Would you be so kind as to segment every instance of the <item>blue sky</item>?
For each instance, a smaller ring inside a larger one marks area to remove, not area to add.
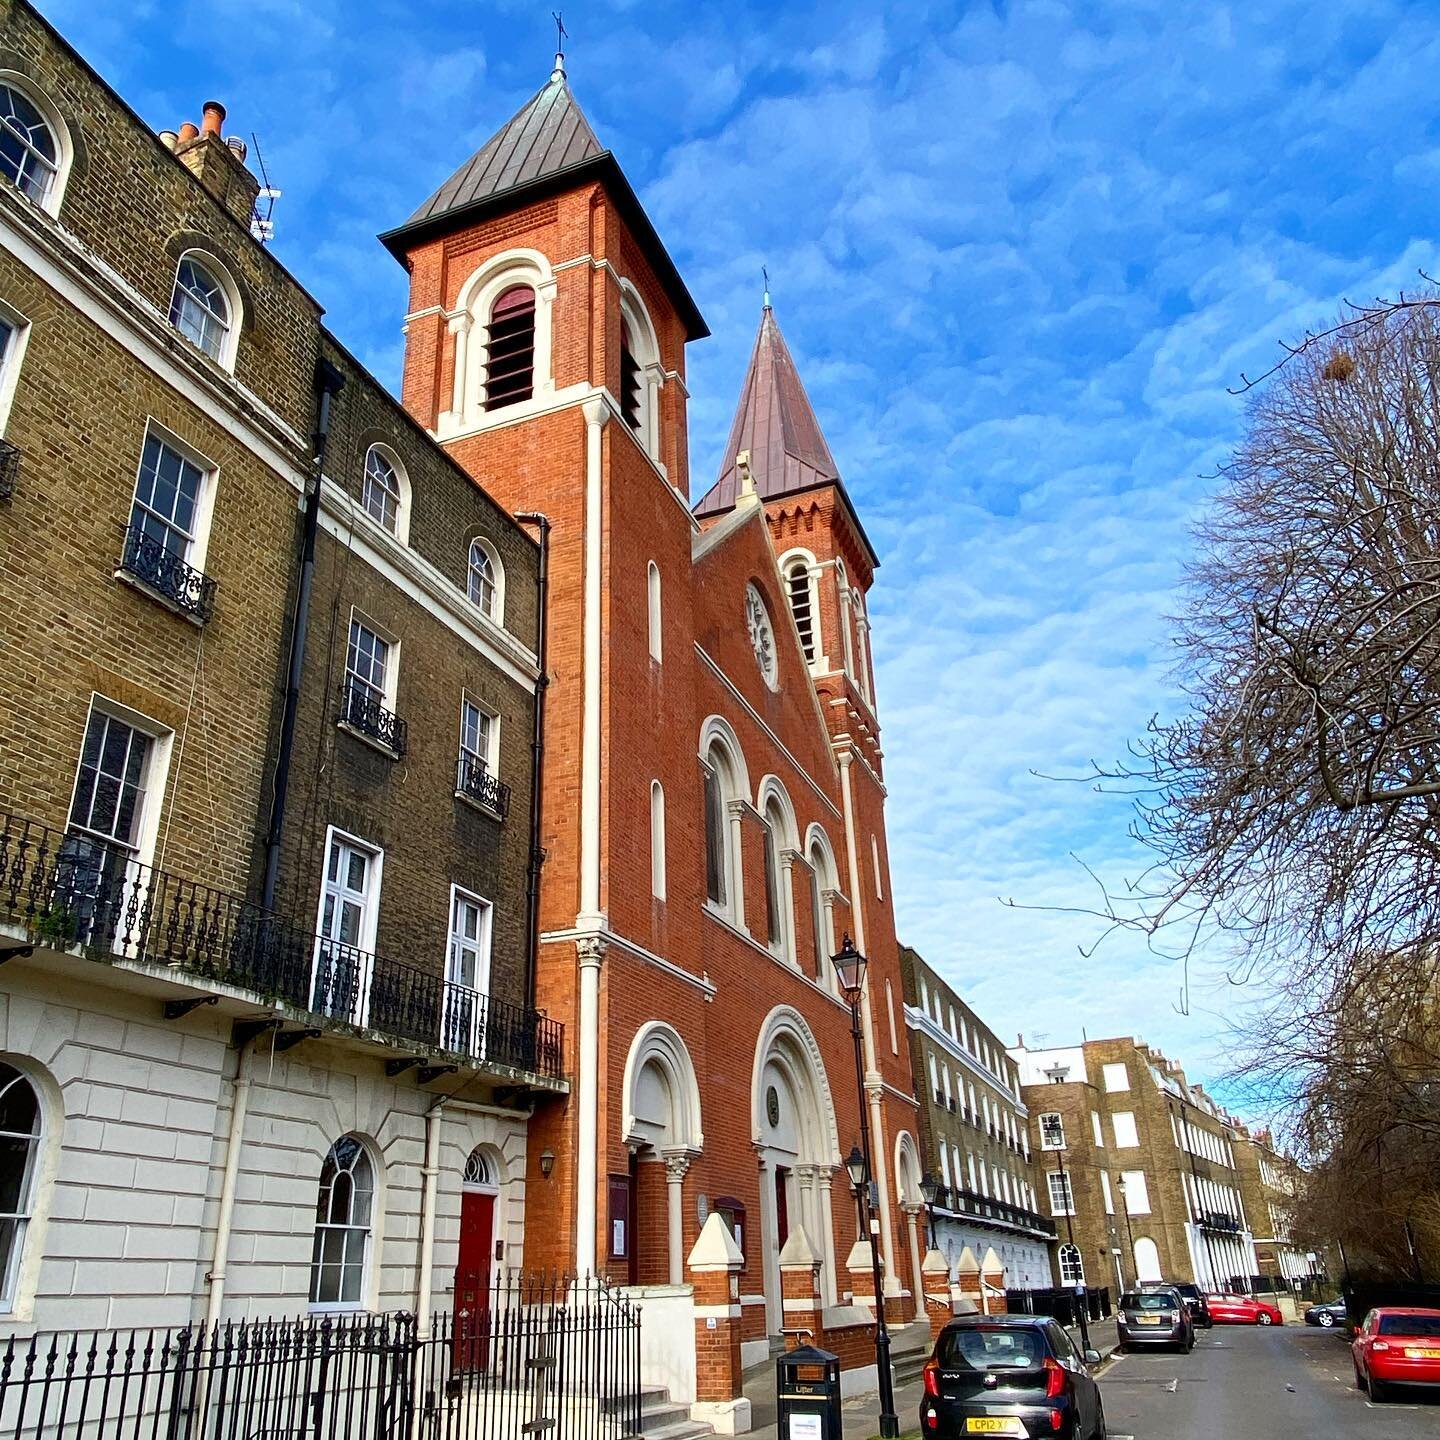
[[[1179,1014],[1179,969],[1123,936],[1082,957],[1100,927],[1087,917],[999,905],[1088,906],[1095,892],[1073,855],[1115,884],[1137,868],[1123,804],[1031,776],[1117,755],[1153,712],[1169,710],[1167,626],[1191,520],[1244,416],[1227,388],[1340,303],[1410,286],[1436,266],[1433,200],[1440,177],[1440,35],[1431,6],[1390,3],[1036,3],[715,5],[620,1],[566,6],[571,83],[599,136],[620,158],[715,332],[690,353],[693,494],[711,480],[758,320],[761,263],[769,265],[778,316],[883,565],[872,597],[900,934],[950,975],[1004,1038],[1138,1032],[1209,1077],[1223,1073],[1226,1019],[1244,999],[1219,981],[1214,957],[1194,969],[1190,1015]],[[275,250],[327,307],[331,326],[391,385],[399,375],[405,276],[373,237],[402,219],[546,79],[551,61],[550,2],[251,0],[243,6],[41,0],[43,10],[154,127],[177,126],[213,95],[230,107],[232,131],[257,132],[280,199]]]

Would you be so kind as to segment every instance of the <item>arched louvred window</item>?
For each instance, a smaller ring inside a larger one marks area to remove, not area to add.
[[[815,658],[814,624],[809,569],[805,561],[797,559],[789,567],[786,573],[787,595],[807,663],[812,663]]]
[[[638,433],[641,428],[642,416],[640,368],[634,354],[629,324],[622,319],[621,326],[621,367],[620,400],[622,417],[632,430]]]
[[[496,300],[491,310],[487,336],[485,380],[485,409],[493,410],[531,398],[533,392],[536,296],[529,286],[519,285],[505,290]]]

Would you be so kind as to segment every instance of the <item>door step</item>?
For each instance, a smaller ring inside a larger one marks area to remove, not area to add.
[[[688,1404],[672,1401],[668,1388],[648,1387],[641,1391],[641,1404],[638,1429],[624,1440],[686,1440],[713,1435],[713,1425],[690,1419]]]

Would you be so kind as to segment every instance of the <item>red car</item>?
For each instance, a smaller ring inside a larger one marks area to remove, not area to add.
[[[1213,1324],[1249,1324],[1266,1326],[1283,1324],[1282,1312],[1274,1305],[1254,1297],[1232,1293],[1207,1292],[1206,1299]]]
[[[1440,1386],[1440,1310],[1408,1307],[1381,1307],[1368,1312],[1352,1344],[1352,1355],[1357,1386],[1365,1390],[1372,1401],[1379,1402],[1388,1397],[1393,1386]]]

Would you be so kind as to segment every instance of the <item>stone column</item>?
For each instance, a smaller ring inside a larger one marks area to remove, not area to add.
[[[921,1253],[918,1234],[918,1217],[922,1214],[923,1206],[907,1203],[903,1207],[907,1220],[909,1251],[915,1311],[914,1318],[918,1320],[925,1316],[925,1304],[921,1260]]]
[[[466,382],[467,348],[471,319],[467,311],[449,319],[449,332],[454,338],[453,348],[454,366],[452,389],[452,409],[453,421],[457,426],[463,423],[466,407]]]
[[[925,1256],[921,1269],[923,1288],[923,1305],[933,1341],[948,1322],[954,1313],[951,1295],[951,1282],[949,1264],[938,1250],[932,1249]]]
[[[688,1152],[666,1152],[663,1157],[665,1162],[667,1191],[668,1281],[672,1286],[684,1283],[683,1211],[683,1181],[692,1161]]]
[[[804,1344],[823,1346],[822,1308],[817,1280],[821,1263],[812,1246],[804,1226],[800,1225],[792,1230],[780,1254],[786,1350],[793,1350]]]
[[[739,1275],[744,1259],[720,1213],[712,1211],[687,1259],[694,1295],[696,1371],[696,1401],[691,1407],[692,1419],[710,1424],[718,1434],[738,1434],[750,1430],[750,1404],[743,1394],[740,1357],[741,1311],[739,1300]]]
[[[832,1305],[838,1304],[838,1287],[834,1241],[833,1206],[833,1184],[834,1170],[830,1167],[821,1167],[819,1172],[820,1224],[820,1252],[824,1260],[823,1279],[823,1297],[826,1303]]]
[[[748,931],[745,916],[744,889],[744,878],[743,819],[749,808],[744,800],[730,800],[728,804],[728,820],[730,828],[730,843],[729,852],[732,862],[727,880],[729,899],[730,918],[737,928]]]
[[[795,939],[796,934],[793,868],[797,856],[795,851],[787,848],[779,852],[781,893],[778,899],[781,909],[780,937],[783,958],[797,966],[801,964]]]

